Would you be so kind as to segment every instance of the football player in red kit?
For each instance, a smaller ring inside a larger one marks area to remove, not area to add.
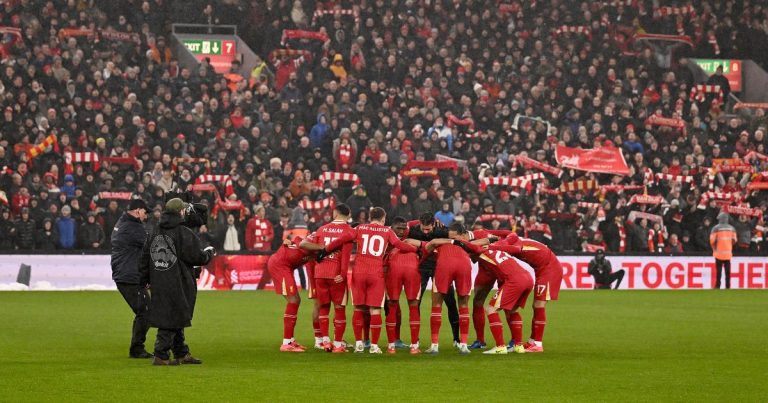
[[[391,228],[384,226],[386,214],[383,208],[374,207],[369,212],[370,223],[358,225],[354,230],[354,236],[345,235],[327,245],[324,254],[328,251],[333,251],[352,241],[356,242],[356,258],[352,276],[352,301],[355,307],[353,319],[353,327],[356,341],[355,346],[355,352],[359,353],[364,351],[363,334],[363,313],[369,310],[371,317],[370,325],[371,345],[369,350],[370,354],[381,354],[382,351],[378,345],[382,324],[381,311],[384,305],[386,294],[383,268],[385,253],[389,245],[406,252],[417,252],[418,248],[400,240]]]
[[[500,250],[508,253],[531,266],[535,274],[534,300],[531,338],[525,346],[525,352],[543,352],[543,337],[546,320],[545,307],[548,300],[557,300],[563,276],[562,266],[553,252],[545,244],[526,238],[521,238],[514,234],[510,234],[506,239],[489,246],[489,250]],[[518,314],[513,320],[522,320]]]
[[[420,354],[419,346],[420,318],[419,305],[421,276],[419,270],[419,258],[417,253],[407,252],[392,247],[385,260],[387,268],[385,276],[387,295],[387,306],[389,310],[385,320],[389,345],[386,353],[393,354],[397,351],[395,342],[399,339],[397,332],[400,293],[404,290],[409,308],[409,320],[411,335],[410,354]],[[421,242],[414,240],[406,240],[407,230],[407,220],[402,217],[394,217],[391,228],[398,237],[415,246],[421,247]]]
[[[491,331],[495,342],[495,347],[484,352],[484,354],[508,354],[508,349],[503,338],[503,326],[498,311],[503,310],[509,316],[515,314],[519,308],[523,308],[534,285],[533,279],[527,271],[521,267],[511,255],[504,251],[488,249],[488,246],[481,246],[476,243],[471,243],[458,238],[464,248],[478,257],[479,265],[491,271],[494,277],[498,279],[499,285],[498,290],[486,308]],[[522,343],[522,320],[509,322],[512,338],[516,341],[511,350],[518,353],[524,353],[525,349]]]
[[[284,296],[287,302],[284,314],[284,335],[283,342],[280,348],[280,352],[304,352],[305,348],[294,341],[294,332],[300,299],[294,277],[293,271],[309,260],[312,252],[322,250],[322,245],[305,242],[302,248],[298,246],[302,241],[301,237],[296,237],[292,240],[284,240],[283,244],[268,260],[267,267],[273,282],[276,293]]]
[[[450,286],[453,282],[458,296],[459,316],[459,342],[458,347],[461,354],[470,354],[467,344],[469,325],[469,312],[468,303],[471,290],[471,262],[469,256],[461,246],[454,245],[452,239],[434,239],[426,245],[426,250],[429,254],[434,251],[437,256],[435,274],[433,279],[432,300],[432,308],[430,324],[432,345],[425,353],[434,354],[439,353],[439,330],[441,326],[443,297],[448,291]],[[449,237],[468,233],[461,223],[454,223],[449,228]]]
[[[485,309],[484,305],[488,295],[496,282],[497,278],[493,271],[487,267],[486,261],[480,260],[478,266],[478,271],[473,284],[474,293],[472,305],[473,305],[472,320],[474,329],[476,333],[476,340],[468,347],[471,349],[478,349],[486,347],[484,330],[485,328]],[[511,231],[505,230],[486,230],[481,227],[467,233],[468,237],[463,237],[477,245],[485,245],[499,240],[499,237],[507,237]]]
[[[349,263],[351,245],[344,245],[340,251],[334,252],[318,258],[314,271],[314,276],[316,291],[316,296],[319,306],[319,323],[323,349],[337,353],[345,353],[346,349],[343,342],[343,335],[346,328],[346,310],[347,290],[346,275]],[[322,245],[327,246],[339,238],[353,236],[354,230],[347,222],[350,215],[350,208],[344,204],[339,204],[334,209],[332,222],[321,227],[315,232],[315,242]],[[329,318],[331,302],[334,306],[334,341],[332,346],[329,335]],[[305,240],[302,245],[309,242]]]

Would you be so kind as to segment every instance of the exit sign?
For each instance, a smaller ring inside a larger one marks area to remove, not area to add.
[[[236,52],[235,42],[231,40],[213,40],[191,39],[184,39],[183,42],[186,48],[194,55],[211,56],[233,56]]]

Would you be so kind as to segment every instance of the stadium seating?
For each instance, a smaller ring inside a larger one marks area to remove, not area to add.
[[[142,197],[154,208],[154,220],[167,193],[188,190],[208,203],[212,214],[202,236],[222,250],[229,214],[241,232],[271,229],[273,246],[289,231],[313,230],[330,219],[329,207],[343,201],[355,209],[355,220],[365,221],[366,206],[384,206],[389,214],[410,217],[433,210],[441,220],[511,229],[549,244],[557,252],[606,250],[621,253],[707,253],[709,231],[720,211],[730,212],[739,237],[737,254],[766,253],[764,213],[768,200],[765,116],[761,107],[735,110],[723,81],[695,82],[690,58],[749,59],[766,66],[765,6],[693,1],[688,6],[655,8],[646,0],[591,2],[541,1],[512,2],[423,0],[350,2],[224,1],[212,6],[200,1],[51,2],[7,0],[0,7],[1,43],[0,200],[6,210],[0,217],[0,250],[108,250],[111,230],[130,197]],[[168,44],[171,23],[236,24],[242,37],[265,61],[255,70],[217,74],[210,65],[182,67]],[[599,169],[601,159],[582,154],[558,159],[565,148],[602,149],[597,155],[614,155],[622,176]],[[269,250],[260,239],[244,238],[231,248]],[[258,206],[265,206],[264,219],[253,218]],[[669,67],[659,56],[669,53]]]

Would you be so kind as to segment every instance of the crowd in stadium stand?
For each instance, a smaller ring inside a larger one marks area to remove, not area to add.
[[[368,206],[384,206],[390,217],[416,218],[421,212],[434,211],[439,221],[508,229],[549,244],[556,251],[658,252],[672,254],[709,251],[708,232],[721,209],[730,212],[738,234],[737,253],[765,252],[766,170],[766,119],[762,108],[732,110],[727,79],[716,73],[706,84],[719,85],[719,91],[697,93],[688,57],[751,59],[765,66],[768,55],[768,9],[757,2],[674,2],[660,8],[645,0],[491,2],[431,0],[339,2],[289,1],[182,1],[6,0],[0,7],[2,69],[0,73],[0,190],[0,250],[108,250],[111,230],[131,197],[142,197],[154,209],[150,223],[159,217],[166,193],[191,190],[209,205],[211,219],[200,231],[205,241],[224,251],[270,251],[288,230],[312,230],[330,220],[330,205],[345,202],[353,209],[356,221],[364,222]],[[207,62],[191,69],[180,66],[170,44],[171,22],[238,25],[240,35],[262,59],[252,71],[217,74]],[[553,153],[557,145],[586,148],[618,147],[623,153],[631,173],[619,176],[561,168]],[[640,41],[638,34],[663,34],[665,39]],[[658,66],[671,47],[668,69]]]

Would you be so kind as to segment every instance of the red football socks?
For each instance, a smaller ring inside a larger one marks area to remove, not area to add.
[[[374,345],[378,343],[380,336],[382,324],[382,317],[380,311],[379,313],[371,314],[370,324],[371,344]]]
[[[298,304],[289,302],[286,306],[284,316],[284,339],[292,339],[294,336],[294,331],[297,318],[297,314],[299,306]]]
[[[420,312],[418,306],[409,305],[409,316],[411,335],[411,343],[414,344],[418,343],[420,330]]]
[[[534,341],[541,342],[543,338],[544,330],[546,323],[546,319],[545,308],[534,308],[534,313],[532,323],[532,330],[531,337]]]
[[[334,341],[339,342],[343,340],[344,333],[346,329],[346,310],[344,306],[335,307],[334,314]]]
[[[468,307],[459,307],[459,323],[460,343],[467,344],[470,318],[469,309]]]
[[[488,314],[489,326],[496,346],[505,346],[503,330],[503,325],[497,312],[493,312]]]
[[[508,325],[509,325],[514,343],[518,344],[522,343],[522,327],[523,325],[522,318],[519,312],[515,312],[510,314],[508,312],[507,317]]]
[[[371,316],[370,311],[366,309],[363,313],[363,340],[370,340],[370,336],[369,332],[370,330]]]
[[[364,321],[364,312],[361,310],[355,309],[353,313],[353,328],[354,336],[356,341],[362,341]]]
[[[320,328],[320,324],[319,319],[313,319],[312,324],[314,332],[314,337],[318,338],[322,337],[322,334]]]
[[[329,319],[330,305],[322,305],[319,309],[319,322],[321,337],[329,337]]]
[[[396,301],[392,302],[388,302],[388,306],[389,310],[386,316],[386,327],[388,342],[393,344],[397,339],[397,328],[399,305],[400,304]]]
[[[474,329],[476,333],[476,337],[479,342],[485,343],[484,331],[485,325],[485,314],[483,306],[474,306],[472,316]]]
[[[441,325],[442,315],[441,310],[441,306],[436,307],[432,307],[430,323],[431,338],[432,344],[437,344],[439,340],[439,333]]]
[[[399,301],[396,305],[396,318],[395,333],[396,339],[394,340],[400,340],[400,334],[402,319],[402,311],[400,308]]]

